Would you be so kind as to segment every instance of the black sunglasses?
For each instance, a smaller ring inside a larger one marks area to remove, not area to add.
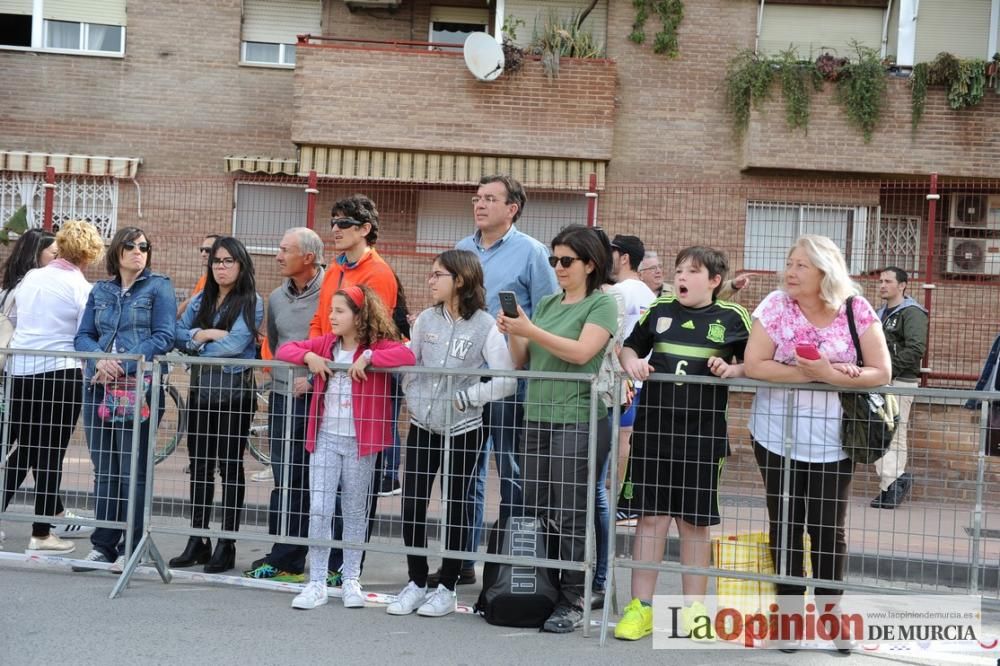
[[[364,223],[352,218],[344,217],[331,219],[331,228],[335,227],[345,230],[355,226],[362,226]]]
[[[557,264],[561,264],[562,267],[568,269],[574,261],[583,261],[583,259],[578,257],[562,256],[563,257],[549,256],[548,261],[551,267],[555,268]]]
[[[151,247],[150,243],[145,241],[137,243],[134,241],[125,241],[122,245],[123,249],[127,251],[132,251],[138,248],[143,254],[148,253]]]

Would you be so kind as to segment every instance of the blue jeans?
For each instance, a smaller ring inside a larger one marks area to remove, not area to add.
[[[133,452],[133,423],[108,423],[98,417],[97,410],[104,397],[104,386],[88,384],[85,388],[83,414],[86,439],[95,472],[95,519],[122,522],[127,521],[128,501],[132,455],[138,455],[134,513],[131,527],[133,549],[142,536],[147,472],[147,461],[151,434],[150,419],[143,422],[140,428],[139,451]],[[125,540],[124,530],[111,528],[97,528],[91,536],[92,547],[111,561],[124,554]],[[165,407],[163,395],[160,396],[158,419],[162,416]]]
[[[382,452],[380,457],[381,463],[380,468],[382,476],[398,481],[401,458],[401,444],[398,426],[398,422],[402,399],[398,374],[392,373],[390,381],[390,388],[392,397],[393,423],[393,445]],[[377,485],[372,491],[378,493]]]
[[[489,451],[493,451],[499,476],[500,492],[499,524],[503,525],[515,508],[522,504],[522,488],[519,456],[523,447],[523,403],[525,383],[519,379],[517,393],[511,397],[485,405],[483,411],[484,429],[489,435],[478,461],[476,482],[471,486],[468,501],[473,510],[469,540],[469,550],[473,552],[478,550],[482,537],[485,508],[486,483],[489,467]],[[466,561],[465,566],[472,567],[473,561]]]
[[[286,535],[294,537],[308,537],[309,509],[309,454],[305,448],[305,439],[309,394],[295,398],[289,395],[272,391],[270,395],[268,421],[272,470],[274,477],[274,487],[270,495],[268,523],[268,534],[276,535],[281,532],[283,514],[282,499],[287,487],[287,504],[283,511],[288,514]],[[278,569],[292,573],[304,573],[307,546],[276,543],[266,558],[267,562]],[[285,436],[287,401],[291,398],[291,430],[288,437]],[[286,442],[288,447],[288,461],[284,460]]]
[[[605,484],[609,470],[610,455],[606,455],[602,464],[598,461],[600,471],[597,478],[594,519],[596,535],[596,560],[592,588],[596,590],[604,590],[607,581],[608,561],[608,555],[607,551],[610,522],[610,507],[607,490]]]

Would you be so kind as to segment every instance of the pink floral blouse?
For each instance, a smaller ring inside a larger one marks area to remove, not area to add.
[[[806,318],[795,301],[780,289],[769,294],[753,312],[753,318],[759,320],[775,345],[774,360],[792,366],[795,362],[795,345],[813,344],[833,362],[856,363],[856,354],[852,340],[846,315],[846,307],[842,306],[833,322],[825,328],[817,328]],[[872,305],[860,295],[853,300],[853,311],[859,338],[863,336],[870,325],[878,319]]]

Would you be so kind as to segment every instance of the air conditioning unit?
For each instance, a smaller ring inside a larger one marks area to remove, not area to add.
[[[983,239],[961,238],[949,238],[946,272],[954,274],[971,275],[1000,275],[1000,239]]]
[[[951,228],[1000,230],[1000,196],[996,195],[970,194],[966,193],[955,193],[950,195],[949,225]]]

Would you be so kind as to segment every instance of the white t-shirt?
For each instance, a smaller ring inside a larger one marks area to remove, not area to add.
[[[656,298],[654,292],[644,283],[640,279],[628,278],[612,286],[609,291],[613,291],[620,294],[624,303],[623,340],[629,336],[641,316],[650,306]]]
[[[628,278],[613,285],[608,291],[619,294],[624,307],[621,339],[616,341],[616,345],[621,345],[624,340],[628,338],[642,314],[646,312],[657,297],[653,291],[642,281],[634,278]],[[643,382],[635,381],[634,386],[641,387]],[[649,354],[645,357],[648,361]]]
[[[57,259],[44,267],[29,271],[14,292],[17,314],[16,328],[10,346],[14,348],[67,352],[75,352],[74,339],[81,321],[92,286],[79,269],[66,261]],[[30,375],[59,370],[80,368],[80,362],[68,357],[51,357],[14,355],[8,368],[13,375]]]
[[[324,397],[324,412],[320,427],[325,434],[333,436],[354,438],[356,436],[353,417],[352,402],[352,382],[346,371],[340,370],[327,380]],[[339,364],[353,364],[355,350],[342,350],[339,342],[335,345],[333,362]]]

